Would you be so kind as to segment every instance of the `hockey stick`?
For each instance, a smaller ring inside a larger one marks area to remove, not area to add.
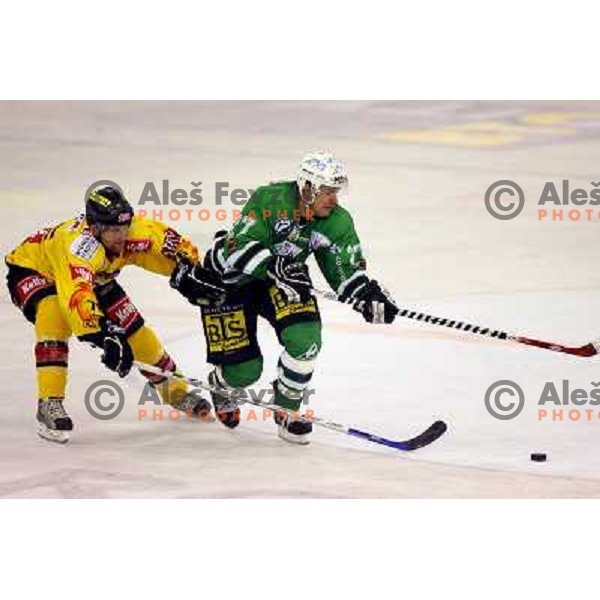
[[[391,440],[377,435],[320,418],[315,416],[303,417],[294,412],[275,405],[263,402],[250,396],[244,390],[236,391],[231,396],[240,404],[245,403],[286,414],[291,418],[308,421],[318,426],[375,443],[403,451],[412,451],[427,446],[443,435],[447,429],[447,424],[440,420],[436,421],[427,429],[415,437],[400,441]],[[197,388],[221,395],[229,398],[231,394],[226,391],[194,378],[187,377],[177,373],[166,371],[154,366],[136,361],[134,363],[138,368],[151,373],[169,378],[178,378]]]
[[[600,352],[600,338],[585,345],[578,347],[565,346],[554,342],[543,341],[475,325],[456,320],[434,316],[408,309],[399,309],[398,316],[434,325],[441,326],[465,332],[518,343],[585,358],[593,357]],[[315,295],[343,303],[334,292],[327,291],[313,288],[312,291]]]

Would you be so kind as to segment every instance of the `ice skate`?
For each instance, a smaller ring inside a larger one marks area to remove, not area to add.
[[[196,391],[194,391],[189,393],[179,400],[173,400],[170,404],[171,407],[181,412],[186,413],[189,415],[195,415],[199,419],[206,422],[212,422],[215,420],[211,413],[211,406],[209,402]]]
[[[222,424],[231,429],[237,427],[240,422],[240,410],[235,399],[235,389],[227,387],[221,382],[215,369],[208,375],[208,380],[210,385],[230,392],[229,396],[224,395],[211,392],[211,398],[217,418]]]
[[[38,423],[38,435],[46,440],[63,444],[69,441],[69,433],[73,428],[73,422],[65,410],[63,404],[63,400],[58,398],[50,398],[46,400],[39,400],[38,405],[37,417]]]
[[[282,439],[288,442],[300,445],[306,445],[310,443],[310,437],[313,427],[311,421],[306,421],[277,409],[277,407],[273,407],[274,413],[274,419],[278,427],[278,436]]]

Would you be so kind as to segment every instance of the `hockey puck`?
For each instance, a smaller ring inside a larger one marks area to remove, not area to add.
[[[531,460],[537,462],[544,462],[548,459],[546,453],[532,453],[531,456]]]

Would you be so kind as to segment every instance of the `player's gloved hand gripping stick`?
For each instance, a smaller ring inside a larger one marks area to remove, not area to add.
[[[225,295],[225,289],[222,283],[217,276],[206,268],[200,263],[194,265],[187,259],[178,256],[175,267],[170,278],[170,286],[178,291],[193,305],[205,305],[222,301]]]

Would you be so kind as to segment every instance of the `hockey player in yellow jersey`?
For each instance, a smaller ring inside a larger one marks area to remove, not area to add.
[[[86,212],[75,219],[38,231],[6,256],[8,288],[13,302],[35,327],[36,339],[35,351],[38,389],[38,433],[50,441],[65,442],[73,425],[64,407],[68,361],[68,341],[72,335],[103,350],[100,360],[123,378],[130,370],[134,360],[175,373],[176,366],[153,330],[146,325],[142,316],[116,278],[124,267],[131,265],[169,277],[171,285],[195,305],[219,299],[224,291],[220,283],[198,264],[198,250],[191,241],[163,223],[138,217],[119,188],[101,186],[91,191],[86,200]],[[165,402],[180,410],[198,412],[211,410],[209,403],[196,392],[188,393],[187,385],[179,378],[168,379],[140,371],[158,390]]]

